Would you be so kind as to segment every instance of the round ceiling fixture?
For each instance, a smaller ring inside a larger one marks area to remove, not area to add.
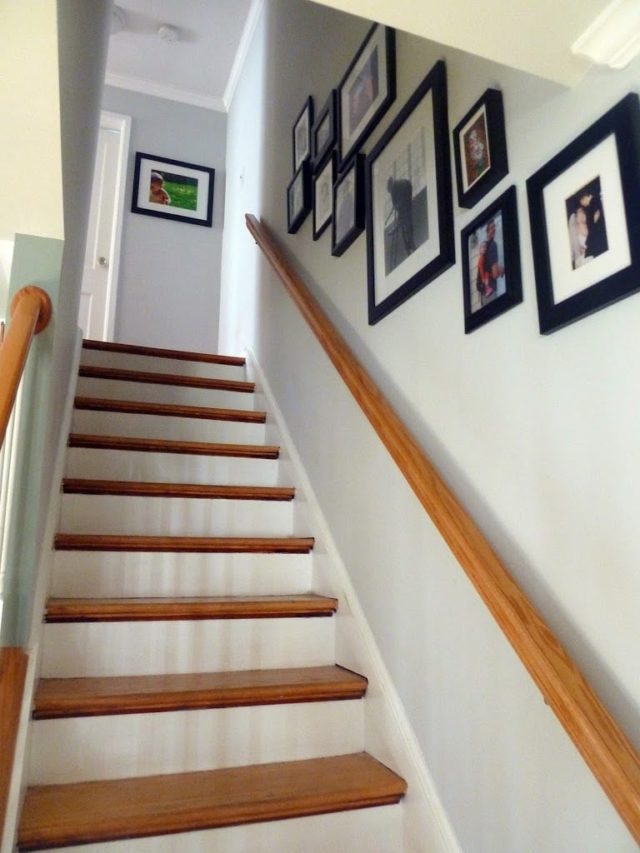
[[[179,39],[179,32],[177,28],[167,24],[161,24],[157,31],[158,37],[163,41],[170,43],[176,43]]]

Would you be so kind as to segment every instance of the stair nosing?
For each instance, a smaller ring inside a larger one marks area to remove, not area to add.
[[[74,448],[120,450],[154,453],[166,453],[184,455],[213,456],[262,459],[275,459],[279,457],[280,447],[272,445],[262,445],[198,442],[166,439],[151,439],[122,436],[69,433],[68,446]]]
[[[292,501],[295,496],[295,489],[291,487],[273,486],[247,486],[137,481],[87,479],[81,478],[63,478],[62,489],[64,494],[80,494],[98,496],[119,496],[134,497],[227,500],[279,502]]]
[[[80,534],[60,532],[54,538],[54,550],[100,551],[135,551],[139,552],[198,553],[307,553],[314,547],[314,537],[201,537],[177,536],[173,537],[97,534]]]
[[[79,377],[84,378],[103,379],[117,381],[185,387],[196,389],[224,391],[254,394],[255,390],[255,383],[246,381],[188,376],[177,374],[171,374],[87,365],[80,365],[78,373]]]
[[[242,357],[202,353],[191,351],[166,349],[138,345],[99,341],[91,339],[85,339],[82,344],[83,349],[109,352],[126,353],[151,357],[173,359],[179,361],[188,361],[242,367],[246,365],[246,359]]]
[[[78,411],[96,411],[171,417],[265,424],[267,414],[263,411],[185,405],[179,404],[149,402],[82,396],[75,397],[74,408]]]

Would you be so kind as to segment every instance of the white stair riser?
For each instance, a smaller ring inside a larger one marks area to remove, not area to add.
[[[249,392],[221,390],[119,380],[88,377],[79,377],[76,393],[79,396],[98,397],[107,399],[130,400],[187,405],[205,406],[251,410],[255,408],[255,394]]]
[[[68,533],[127,534],[170,536],[289,536],[293,529],[293,501],[217,500],[193,498],[136,497],[116,495],[63,494],[59,527],[60,531]]]
[[[53,623],[44,625],[42,677],[73,677],[226,671],[250,669],[329,665],[335,663],[334,632],[334,619],[326,617],[300,618],[94,623]]]
[[[54,560],[51,595],[59,597],[119,597],[265,595],[306,594],[311,588],[312,554],[251,554],[131,553],[56,551]]]
[[[363,751],[364,735],[362,703],[358,700],[341,701],[89,717],[37,721],[33,724],[29,784],[50,784],[187,772],[270,762],[314,758]]]
[[[68,448],[65,475],[74,478],[113,479],[161,482],[231,485],[276,485],[278,481],[279,460],[226,457],[84,448]]]
[[[83,410],[74,410],[71,430],[76,433],[201,442],[244,444],[265,444],[265,424],[165,416]]]
[[[246,372],[245,367],[236,365],[223,365],[211,363],[168,358],[159,358],[135,354],[83,349],[81,357],[81,366],[95,366],[134,370],[138,371],[163,373],[197,377],[227,379],[244,381]]]
[[[95,844],[82,847],[58,848],[58,853],[76,853],[80,850],[92,853],[249,853],[345,853],[398,853],[403,850],[402,805],[371,808],[248,825],[242,825],[202,831]]]

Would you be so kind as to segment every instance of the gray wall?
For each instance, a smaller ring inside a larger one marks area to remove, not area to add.
[[[513,182],[517,185],[525,302],[467,337],[463,332],[462,270],[459,262],[375,326],[368,327],[365,235],[338,260],[331,257],[329,232],[313,242],[311,215],[296,236],[287,236],[285,192],[291,177],[291,126],[309,93],[320,107],[359,46],[369,24],[311,3],[271,0],[229,115],[228,184],[276,233],[309,286],[555,630],[632,738],[640,733],[640,635],[636,627],[640,585],[636,507],[640,506],[640,480],[635,474],[640,421],[636,387],[640,361],[640,296],[631,297],[548,337],[539,336],[525,182],[529,176],[627,92],[638,88],[640,60],[621,73],[596,69],[573,91],[399,32],[396,101],[365,147],[369,151],[437,59],[446,59],[451,129],[488,86],[500,86],[504,96],[511,174],[470,212],[455,208],[456,234]],[[235,254],[225,262],[221,340],[225,348],[252,347],[265,370],[323,508],[461,845],[469,853],[632,853],[636,845],[404,482],[270,270],[256,258],[238,206],[224,233]],[[265,103],[263,134],[249,136],[245,129]],[[259,181],[259,188],[246,188],[249,178]]]
[[[220,292],[220,271],[224,200],[226,136],[226,114],[112,87],[104,87],[103,109],[131,116],[132,120],[115,330],[115,340],[147,345],[212,352],[216,351]],[[215,168],[213,228],[162,219],[130,212],[135,155],[137,151]]]

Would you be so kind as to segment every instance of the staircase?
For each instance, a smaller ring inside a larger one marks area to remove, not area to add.
[[[85,341],[69,445],[51,591],[45,615],[41,675],[34,703],[27,791],[19,829],[18,850],[65,849],[88,844],[95,852],[249,851],[398,853],[402,849],[401,800],[406,787],[403,780],[364,751],[364,677],[336,665],[334,651],[335,598],[312,593],[313,537],[298,534],[294,489],[279,482],[279,447],[265,444],[265,413],[254,409],[255,386],[244,378],[244,360]]]

